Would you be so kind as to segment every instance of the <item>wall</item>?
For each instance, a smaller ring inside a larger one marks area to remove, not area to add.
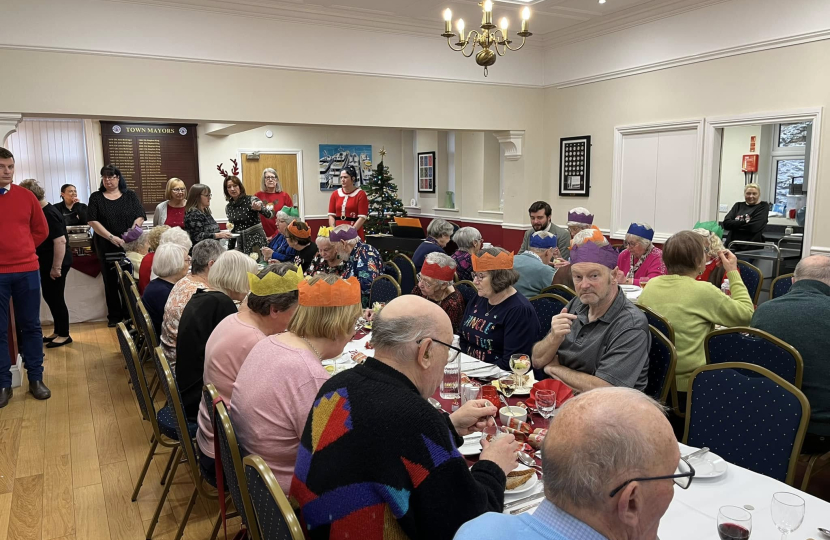
[[[750,140],[751,136],[756,136],[756,149],[753,153],[759,154],[762,147],[762,125],[752,126],[730,127],[723,129],[723,139],[721,157],[720,186],[719,195],[719,218],[721,222],[734,203],[744,200],[743,192],[746,181],[745,176],[741,169],[742,161],[742,156],[750,153]],[[759,163],[768,159],[768,153],[764,156],[759,156]],[[765,191],[762,200],[769,200],[769,192]],[[756,184],[760,179],[760,175],[756,173]]]

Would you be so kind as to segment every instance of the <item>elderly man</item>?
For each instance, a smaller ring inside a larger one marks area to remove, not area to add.
[[[450,415],[433,408],[427,400],[441,385],[445,366],[456,353],[449,344],[453,337],[449,318],[437,305],[410,294],[391,301],[374,319],[372,341],[376,355],[355,368],[337,374],[323,385],[310,412],[301,441],[290,493],[300,504],[307,539],[375,538],[450,539],[462,524],[488,511],[502,511],[506,476],[514,467],[518,443],[510,436],[482,442],[483,449],[477,463],[471,469],[456,448],[463,443],[461,436],[483,429],[497,409],[485,400],[471,400]]]
[[[489,513],[463,526],[454,540],[496,540],[520,538],[524,540],[563,539],[603,540],[610,539],[654,540],[661,520],[674,497],[674,484],[687,489],[695,474],[681,457],[671,428],[658,402],[632,389],[606,388],[588,392],[571,399],[554,419],[542,450],[544,499],[533,514],[510,515]]]
[[[822,453],[830,451],[830,368],[830,362],[827,355],[830,348],[830,258],[826,255],[814,255],[801,260],[796,267],[790,291],[785,295],[761,304],[754,313],[751,326],[767,332],[781,339],[796,348],[802,356],[804,367],[802,390],[809,400],[812,414],[802,449],[802,453]]]
[[[353,276],[357,278],[361,286],[363,306],[367,308],[372,281],[380,275],[384,264],[380,253],[372,246],[361,241],[355,228],[349,225],[340,225],[333,228],[329,237],[336,250],[338,259],[344,262],[344,270],[342,276],[345,280]]]
[[[554,255],[557,250],[557,236],[546,231],[537,231],[530,238],[528,249],[515,257],[513,269],[519,273],[519,279],[514,286],[517,291],[528,298],[538,295],[545,288],[551,285],[556,271],[551,265]]]
[[[561,313],[553,317],[549,334],[534,346],[532,360],[535,369],[543,369],[548,376],[558,379],[579,392],[603,386],[623,386],[643,390],[647,383],[650,337],[647,320],[644,314],[626,298],[616,281],[615,272],[618,256],[598,230],[586,230],[576,235],[571,251],[572,273],[578,298],[571,300]]]
[[[552,210],[550,205],[544,201],[536,201],[528,209],[532,228],[525,233],[519,253],[520,255],[529,249],[530,238],[535,232],[544,231],[551,233],[557,240],[557,247],[558,251],[554,256],[565,259],[569,258],[570,235],[566,229],[560,227],[553,223],[551,218]]]

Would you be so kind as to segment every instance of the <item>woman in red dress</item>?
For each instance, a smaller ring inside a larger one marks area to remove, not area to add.
[[[282,190],[280,181],[276,172],[273,168],[266,168],[263,172],[261,182],[261,191],[256,193],[256,197],[262,201],[266,208],[273,211],[273,218],[267,218],[263,215],[259,216],[266,235],[269,241],[276,235],[278,231],[276,223],[277,212],[284,206],[293,207],[293,202],[290,195]]]
[[[358,174],[354,166],[349,165],[342,170],[340,176],[341,187],[331,195],[329,206],[328,218],[330,227],[345,224],[353,226],[358,232],[362,240],[365,240],[363,225],[368,217],[369,203],[366,193],[355,185]]]

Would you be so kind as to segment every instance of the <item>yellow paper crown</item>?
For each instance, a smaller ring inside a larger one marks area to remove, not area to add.
[[[299,295],[299,305],[309,307],[330,307],[349,306],[361,303],[361,290],[359,282],[354,276],[347,280],[339,279],[332,285],[321,279],[320,279],[312,285],[307,281],[303,281],[298,285]]]
[[[502,251],[496,256],[486,253],[480,257],[474,254],[472,256],[472,263],[474,271],[477,272],[504,269],[512,269],[514,256],[513,252]]]
[[[257,296],[265,296],[290,292],[298,289],[298,285],[303,281],[304,278],[301,267],[295,271],[287,271],[283,277],[273,272],[269,272],[264,278],[260,278],[256,275],[252,273],[248,273],[248,279],[251,293]]]
[[[318,231],[317,233],[317,237],[323,237],[328,238],[332,229],[331,227],[323,226],[321,226]]]

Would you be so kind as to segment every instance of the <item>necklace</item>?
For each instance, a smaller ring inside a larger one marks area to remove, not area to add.
[[[307,344],[320,360],[322,360],[322,356],[317,350],[305,337],[299,336],[298,337]]]

